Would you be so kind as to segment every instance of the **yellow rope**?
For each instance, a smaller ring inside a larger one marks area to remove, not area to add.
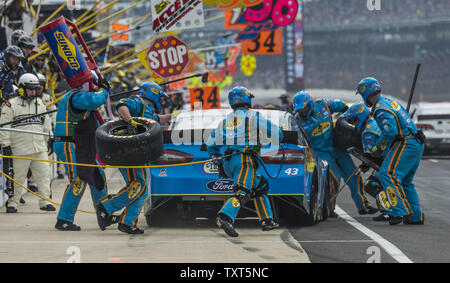
[[[0,172],[4,177],[5,177],[13,182],[27,191],[38,197],[55,205],[60,206],[62,205],[40,195],[27,188],[23,185],[18,182],[14,179],[12,178],[8,175],[1,171]],[[96,214],[96,212],[77,209],[77,211],[86,213],[95,214]]]
[[[132,169],[149,168],[150,168],[173,167],[191,165],[206,163],[207,162],[212,161],[212,159],[205,160],[186,163],[171,164],[159,165],[153,165],[131,166],[118,166],[104,165],[88,164],[78,163],[74,163],[59,161],[49,160],[43,159],[33,158],[18,156],[10,156],[0,155],[0,158],[5,158],[18,159],[44,162],[61,164],[90,167],[113,168],[117,169],[122,168]],[[221,159],[220,156],[219,158],[215,158],[217,159]]]

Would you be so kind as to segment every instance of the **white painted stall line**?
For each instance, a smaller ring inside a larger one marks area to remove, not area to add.
[[[363,225],[354,219],[338,206],[336,206],[335,211],[338,215],[348,223],[360,231],[373,240],[378,244],[392,257],[399,263],[413,263],[402,251],[390,242],[385,239],[378,234]]]

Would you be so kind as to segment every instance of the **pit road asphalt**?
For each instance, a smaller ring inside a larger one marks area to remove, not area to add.
[[[342,217],[334,218],[310,227],[292,228],[284,226],[277,230],[263,233],[255,219],[237,220],[238,238],[229,238],[211,222],[200,220],[196,222],[170,228],[162,228],[148,227],[142,214],[139,219],[139,227],[145,230],[145,235],[127,235],[118,231],[114,225],[101,232],[98,227],[95,215],[78,212],[74,222],[82,227],[82,232],[63,232],[55,230],[56,213],[39,211],[37,198],[29,193],[23,196],[27,203],[21,206],[18,214],[6,214],[4,207],[0,208],[0,262],[68,262],[72,261],[91,262],[272,262],[353,262],[357,263],[372,262],[390,263],[405,260],[409,262],[450,262],[450,242],[448,238],[450,230],[450,159],[423,159],[415,179],[425,215],[425,226],[411,226],[403,225],[391,226],[387,223],[371,221],[372,216],[359,216],[346,187],[339,196],[337,202],[341,216],[353,218],[353,224],[365,228],[366,235],[351,225]],[[123,185],[119,172],[110,170],[108,184],[112,192],[118,191]],[[54,200],[60,202],[68,179],[55,180],[52,185]],[[89,210],[93,210],[89,189],[86,190],[79,208]]]

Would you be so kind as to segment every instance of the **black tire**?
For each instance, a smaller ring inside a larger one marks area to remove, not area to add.
[[[318,191],[318,178],[317,169],[315,169],[314,172],[313,176],[313,180],[311,186],[309,205],[310,210],[309,214],[305,215],[304,220],[305,225],[310,226],[316,224],[318,221],[318,209],[317,205]]]
[[[150,121],[150,123],[137,127],[138,133],[134,135],[121,135],[118,133],[126,131],[127,123],[121,119],[117,119],[107,122],[98,128],[95,135],[97,155],[102,162],[109,165],[118,166],[134,166],[147,165],[149,162],[157,160],[163,153],[163,130],[157,122],[151,119],[145,118],[132,118],[135,120],[144,124]]]
[[[330,169],[328,167],[327,173],[325,187],[325,191],[323,204],[322,211],[322,221],[323,221],[327,220],[329,215],[328,208],[331,191],[329,176],[329,171]]]

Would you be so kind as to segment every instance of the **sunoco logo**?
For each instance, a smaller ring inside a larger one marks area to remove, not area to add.
[[[56,31],[54,34],[55,38],[58,43],[58,55],[69,65],[71,69],[77,70],[81,67],[77,60],[75,47],[72,42],[71,42],[66,38],[62,32]]]
[[[233,190],[233,180],[229,179],[217,179],[219,180],[214,180],[209,182],[206,184],[206,188],[211,191],[216,192],[222,193],[227,192],[232,192]]]

